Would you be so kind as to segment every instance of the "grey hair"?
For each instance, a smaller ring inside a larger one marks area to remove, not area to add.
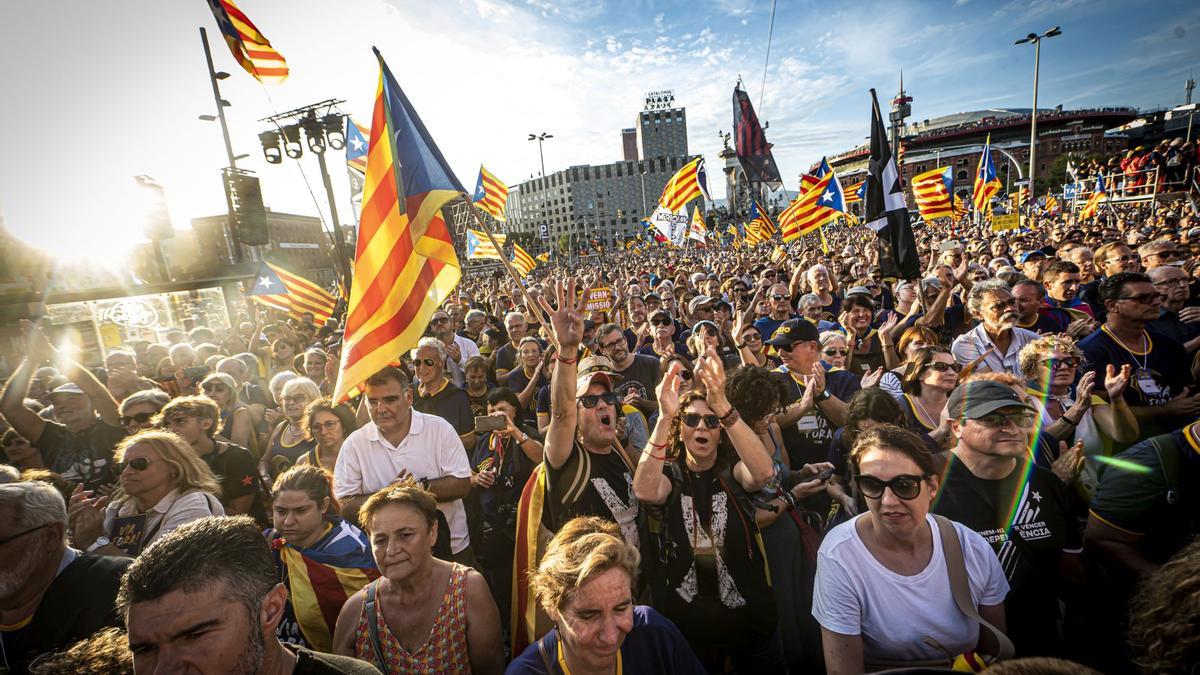
[[[15,524],[19,531],[54,523],[62,524],[65,532],[68,522],[66,506],[62,495],[53,485],[42,481],[18,481],[0,485],[0,505],[8,505],[15,508]]]
[[[820,297],[813,293],[808,293],[801,296],[797,304],[801,310],[807,306],[820,303]]]
[[[980,317],[980,307],[986,295],[1002,292],[1011,292],[1010,286],[1004,281],[1000,279],[989,279],[980,282],[973,285],[968,295],[967,302],[967,307],[971,315],[975,317]]]
[[[524,319],[524,315],[520,312],[515,311],[511,311],[506,313],[504,317],[504,324],[506,328],[508,327],[511,319],[518,318]]]
[[[439,355],[439,360],[444,363],[447,357],[446,347],[442,341],[436,338],[428,337],[423,337],[418,342],[416,346],[410,352],[411,358],[415,359],[419,350],[423,348],[428,348],[435,349]]]
[[[197,358],[195,349],[193,348],[191,344],[181,342],[170,346],[168,350],[168,353],[173,362],[177,360],[176,358],[177,354],[190,354],[191,358],[193,361]]]
[[[464,317],[464,321],[467,322],[472,321],[478,319],[486,320],[487,314],[481,310],[477,309],[472,309],[467,312]]]
[[[120,413],[123,414],[130,408],[135,405],[146,404],[153,405],[157,410],[161,410],[170,400],[169,394],[159,389],[148,389],[133,393],[124,399],[120,405]]]
[[[224,357],[217,364],[216,370],[219,372],[225,372],[221,369],[226,366],[234,366],[240,374],[239,377],[244,378],[249,375],[249,367],[243,360],[237,357]]]
[[[295,372],[286,370],[278,373],[271,378],[268,387],[274,397],[278,400],[282,395],[282,391],[287,382],[299,377]]]
[[[819,343],[823,348],[831,341],[835,339],[840,339],[844,342],[848,342],[845,334],[835,330],[826,330],[828,331],[821,332],[819,336]]]
[[[290,392],[299,390],[299,391],[308,395],[311,402],[321,398],[322,396],[319,386],[309,378],[305,377],[295,377],[285,382],[281,390],[281,396],[285,396]]]
[[[0,484],[6,484],[18,482],[21,480],[21,473],[16,467],[6,464],[0,464]]]

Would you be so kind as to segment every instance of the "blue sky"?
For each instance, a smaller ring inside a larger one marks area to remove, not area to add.
[[[213,110],[196,27],[208,27],[216,66],[234,74],[223,85],[237,152],[251,155],[242,165],[259,173],[269,207],[312,215],[327,209],[313,158],[300,163],[318,197],[313,200],[295,161],[275,167],[263,163],[257,139],[262,116],[328,98],[346,98],[345,111],[368,120],[378,73],[369,47],[378,46],[462,182],[471,187],[480,161],[511,185],[537,171],[537,149],[525,136],[542,130],[556,135],[545,147],[547,171],[620,158],[619,128],[631,126],[646,91],[669,88],[687,109],[691,149],[718,165],[718,131],[730,129],[732,85],[740,73],[769,127],[767,134],[789,187],[809,164],[861,142],[868,131],[869,89],[875,86],[885,107],[903,70],[916,120],[977,108],[1030,106],[1033,48],[1011,43],[1028,32],[1060,25],[1065,33],[1044,43],[1040,105],[1160,107],[1182,103],[1184,80],[1200,60],[1200,5],[1193,1],[1043,0],[856,1],[835,3],[779,0],[765,92],[761,85],[771,3],[767,0],[692,2],[633,0],[452,0],[437,3],[376,0],[241,0],[240,5],[289,61],[293,76],[280,87],[262,88],[233,63],[204,1],[131,0],[117,3],[48,1],[0,4],[0,76],[8,104],[0,114],[0,212],[10,230],[36,244],[75,254],[92,254],[137,240],[139,227],[130,223],[129,176],[148,173],[165,185],[175,226],[225,209],[218,173],[225,161],[217,127],[195,117]],[[334,182],[343,219],[349,211],[344,173],[335,167]]]

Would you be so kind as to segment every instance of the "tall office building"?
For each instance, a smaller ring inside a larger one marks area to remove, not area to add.
[[[645,100],[644,110],[639,113],[635,123],[638,149],[642,158],[649,159],[660,157],[679,157],[688,155],[686,116],[684,108],[675,108],[673,92],[668,90],[647,93]]]

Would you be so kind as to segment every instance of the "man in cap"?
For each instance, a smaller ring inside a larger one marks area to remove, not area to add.
[[[551,416],[544,445],[545,503],[550,512],[548,521],[554,531],[576,516],[597,516],[616,522],[630,545],[638,544],[637,522],[638,503],[632,489],[633,463],[626,457],[618,439],[618,415],[622,402],[615,388],[617,376],[612,361],[600,355],[578,360],[587,292],[575,302],[575,279],[557,281],[555,291],[556,306],[551,306],[543,297],[540,301],[550,320],[550,325],[559,348],[551,383]],[[603,350],[614,351],[617,342],[628,353],[624,338],[618,329],[597,336]]]
[[[843,370],[826,371],[819,361],[819,330],[807,319],[789,319],[780,326],[766,343],[776,348],[783,364],[771,373],[784,384],[788,395],[780,402],[785,406],[777,418],[792,467],[801,467],[805,464],[825,461],[828,446],[835,429],[844,425],[846,418],[846,402],[860,387],[859,376]]]
[[[1005,602],[1008,632],[1020,656],[1054,655],[1062,650],[1056,625],[1059,619],[1059,592],[1064,569],[1076,575],[1081,571],[1082,534],[1065,485],[1050,470],[1028,463],[1029,436],[1037,414],[1013,388],[995,381],[977,380],[960,385],[952,392],[947,405],[954,442],[933,511],[972,528],[992,545],[1004,568],[1011,590]],[[1071,461],[1083,464],[1081,446],[1069,451]]]
[[[1044,251],[1038,249],[1034,249],[1021,254],[1018,260],[1022,272],[1028,278],[1042,283],[1046,268],[1050,265],[1050,261]]]
[[[41,329],[31,322],[23,320],[21,324],[26,340],[26,356],[13,374],[0,399],[0,412],[14,429],[40,451],[45,465],[68,480],[80,483],[88,490],[95,490],[113,483],[116,477],[111,463],[114,447],[126,435],[120,421],[118,404],[106,388],[85,367],[62,354],[52,346]],[[34,367],[46,359],[60,363],[70,382],[54,389],[49,394],[57,421],[45,420],[24,404]]]
[[[693,328],[702,321],[714,322],[715,314],[715,306],[717,298],[704,295],[699,295],[694,297],[689,301],[687,306],[691,324]],[[686,342],[692,333],[690,328],[681,337],[681,341]]]

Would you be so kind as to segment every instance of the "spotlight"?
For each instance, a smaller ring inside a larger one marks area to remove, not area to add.
[[[280,164],[282,160],[281,150],[279,146],[279,133],[275,131],[266,131],[259,134],[260,141],[262,145],[264,155],[267,162],[273,164]]]
[[[344,125],[344,116],[337,113],[331,113],[324,116],[321,121],[329,147],[334,150],[341,150],[345,148],[346,144]]]
[[[310,115],[299,123],[304,129],[307,139],[309,150],[314,153],[323,153],[326,148],[324,130],[320,122],[316,119],[315,115]]]
[[[285,126],[282,130],[284,139],[284,150],[287,156],[293,159],[299,159],[303,153],[303,148],[300,138],[301,131],[299,125],[294,125]]]

